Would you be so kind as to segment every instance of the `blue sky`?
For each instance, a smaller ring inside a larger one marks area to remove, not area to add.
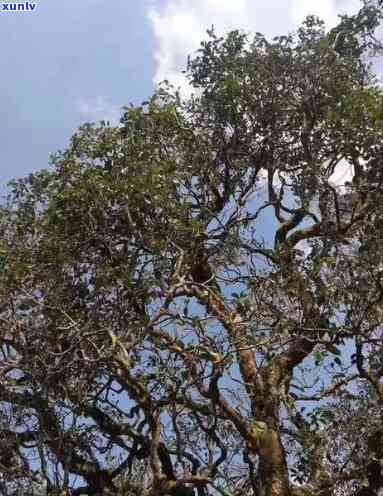
[[[357,0],[235,0],[92,0],[35,0],[37,9],[32,13],[0,12],[0,105],[2,118],[0,124],[0,190],[4,191],[6,183],[13,177],[19,177],[47,166],[49,154],[65,147],[71,135],[82,122],[106,119],[117,122],[121,106],[131,103],[140,103],[150,95],[157,81],[167,78],[187,91],[180,71],[184,67],[187,55],[197,48],[207,28],[214,24],[219,32],[237,28],[274,35],[291,31],[308,13],[314,13],[325,19],[329,26],[334,25],[340,12],[353,13],[361,3]]]
[[[116,116],[120,106],[131,102],[139,103],[153,90],[152,79],[155,68],[153,56],[154,42],[150,25],[146,20],[147,2],[127,2],[123,0],[104,1],[86,0],[41,0],[33,13],[4,13],[0,15],[0,42],[2,49],[0,60],[0,101],[2,118],[0,124],[0,181],[2,186],[12,177],[22,175],[47,166],[49,153],[65,146],[74,130],[84,121]]]

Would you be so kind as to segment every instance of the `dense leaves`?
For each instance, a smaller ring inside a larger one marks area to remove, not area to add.
[[[373,33],[381,18],[381,7],[368,3],[355,17],[343,17],[337,28],[327,33],[319,20],[310,16],[295,35],[266,40],[260,33],[251,37],[235,31],[220,39],[212,30],[194,59],[188,61],[187,74],[196,93],[186,101],[166,83],[141,107],[126,107],[119,126],[84,124],[73,137],[67,150],[54,155],[51,168],[13,182],[10,197],[1,210],[0,272],[0,402],[0,491],[4,494],[83,494],[236,496],[245,493],[261,496],[378,495],[382,488],[383,441],[380,423],[383,401],[382,322],[383,281],[382,220],[383,94],[367,63],[372,51],[380,49]],[[338,180],[348,170],[348,181]]]

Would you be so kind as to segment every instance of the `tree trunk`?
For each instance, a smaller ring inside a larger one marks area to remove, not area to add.
[[[258,472],[259,486],[259,496],[291,496],[289,482],[288,472],[284,450],[278,430],[268,429],[260,441],[259,452],[259,468]]]

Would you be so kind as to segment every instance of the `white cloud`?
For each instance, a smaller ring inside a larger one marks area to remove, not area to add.
[[[316,15],[325,21],[327,28],[333,28],[338,22],[338,15],[343,14],[354,14],[361,6],[361,2],[357,0],[338,1],[334,0],[292,0],[291,5],[291,11],[292,19],[295,24],[299,24],[307,15]]]
[[[96,96],[98,97],[87,99],[80,99],[77,103],[77,107],[78,111],[81,116],[82,120],[97,122],[102,120],[109,121],[112,125],[117,125],[121,116],[121,107],[111,103],[103,96]]]
[[[329,184],[337,188],[340,192],[344,192],[346,183],[351,183],[354,176],[354,166],[345,160],[341,160],[336,166],[334,171],[328,179]]]
[[[200,0],[169,0],[164,8],[160,10],[153,8],[149,10],[148,14],[157,42],[157,49],[155,53],[157,68],[154,79],[156,83],[164,79],[169,79],[174,85],[183,87],[187,84],[181,70],[185,68],[187,56],[194,53],[199,47],[201,41],[207,37],[206,32],[213,24],[218,33],[224,33],[233,29],[240,29],[246,31],[260,30],[268,35],[274,35],[286,31],[285,22],[288,2],[282,2],[278,0],[269,0],[266,9],[263,0]],[[291,24],[286,29],[291,29]]]
[[[152,8],[148,10],[148,17],[153,29],[157,44],[155,55],[157,66],[154,78],[155,83],[167,79],[177,86],[181,86],[185,91],[187,83],[181,71],[185,68],[187,56],[194,53],[199,47],[201,40],[206,39],[206,31],[213,24],[219,34],[235,29],[254,32],[258,31],[268,36],[272,36],[289,33],[298,26],[307,15],[314,14],[324,19],[328,27],[332,27],[337,21],[337,14],[344,13],[354,13],[361,5],[359,0],[267,0],[204,0],[167,0],[163,8]]]

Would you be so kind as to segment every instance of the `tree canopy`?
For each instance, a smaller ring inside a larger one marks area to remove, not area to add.
[[[119,125],[85,124],[75,133],[67,149],[53,156],[51,167],[15,181],[0,214],[0,494],[34,494],[178,496],[342,496],[379,496],[383,487],[383,381],[382,327],[383,321],[383,91],[370,65],[371,56],[381,49],[374,33],[382,17],[382,5],[367,2],[356,16],[341,18],[338,26],[328,32],[316,17],[308,17],[296,33],[268,40],[259,33],[249,36],[237,30],[219,38],[212,29],[194,58],[189,58],[186,73],[195,93],[183,99],[178,90],[165,82],[146,103],[125,108]],[[351,171],[347,181],[336,180],[345,170]]]

